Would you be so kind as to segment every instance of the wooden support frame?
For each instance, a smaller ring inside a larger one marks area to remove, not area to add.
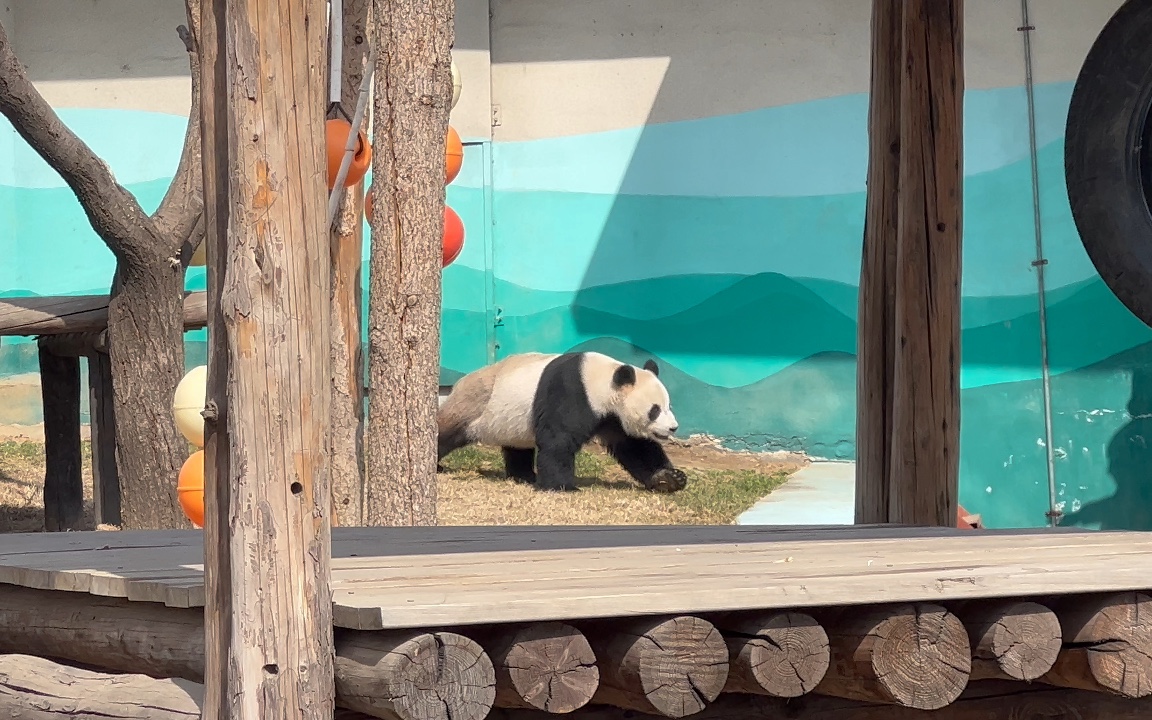
[[[202,114],[209,347],[205,418],[205,720],[331,720],[334,702],[329,445],[331,378],[327,339],[330,332],[330,290],[329,259],[324,162],[325,0],[204,0],[201,13]]]
[[[962,217],[963,0],[872,0],[872,92],[869,116],[870,153],[866,218],[859,301],[856,522],[951,526],[956,523],[958,503],[959,437],[960,294]]]

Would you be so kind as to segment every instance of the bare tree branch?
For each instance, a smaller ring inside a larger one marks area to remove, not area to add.
[[[165,251],[175,256],[186,242],[190,242],[194,250],[203,236],[203,226],[199,221],[203,212],[202,147],[200,112],[199,26],[200,0],[187,0],[188,26],[180,26],[177,31],[189,54],[191,81],[191,107],[181,156],[175,175],[153,218],[159,234],[166,241]],[[195,233],[199,226],[199,237]]]
[[[135,256],[142,258],[154,253],[154,249],[136,246],[140,239],[154,235],[154,226],[133,195],[116,181],[109,167],[74,133],[65,125],[36,89],[16,56],[4,26],[0,23],[0,111],[11,123],[18,133],[65,181],[76,195],[95,230],[118,258]]]

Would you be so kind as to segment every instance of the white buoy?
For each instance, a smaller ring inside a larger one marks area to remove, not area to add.
[[[172,407],[175,421],[182,435],[194,446],[202,449],[204,442],[204,420],[201,414],[206,402],[206,381],[207,365],[193,367],[182,379],[175,390]]]
[[[450,64],[452,81],[452,99],[451,108],[455,107],[460,97],[462,86],[460,78],[454,59],[452,59]]]

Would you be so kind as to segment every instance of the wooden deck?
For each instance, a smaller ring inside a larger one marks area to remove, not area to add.
[[[371,630],[662,614],[1029,596],[1136,590],[1152,587],[1152,533],[1051,530],[976,531],[890,527],[818,527],[692,526],[688,527],[515,527],[337,528],[333,533],[334,624],[343,628]],[[0,536],[0,582],[37,589],[81,592],[187,608],[203,606],[201,531],[170,532],[88,532]]]

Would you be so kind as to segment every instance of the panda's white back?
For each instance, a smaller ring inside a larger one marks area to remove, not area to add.
[[[497,374],[490,397],[482,413],[469,425],[469,435],[481,444],[528,449],[535,446],[535,435],[532,420],[532,408],[541,377],[548,363],[555,359],[555,354],[527,353],[515,358],[516,362],[510,363]]]

